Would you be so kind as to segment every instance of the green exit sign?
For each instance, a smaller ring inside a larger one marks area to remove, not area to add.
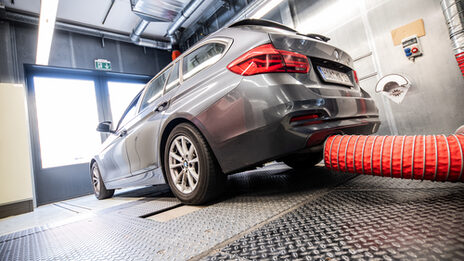
[[[95,69],[100,70],[111,70],[111,62],[107,60],[103,59],[96,59],[95,62]]]

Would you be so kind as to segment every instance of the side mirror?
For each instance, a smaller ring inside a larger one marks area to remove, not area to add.
[[[99,132],[108,133],[114,133],[113,129],[112,131],[111,128],[112,122],[110,121],[105,121],[100,123],[99,123],[96,130]]]

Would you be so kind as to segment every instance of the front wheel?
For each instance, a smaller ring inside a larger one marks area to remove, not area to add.
[[[92,164],[91,172],[92,182],[92,183],[94,191],[95,197],[100,200],[112,197],[114,193],[114,189],[108,190],[105,186],[101,177],[101,174],[98,166],[96,162]]]
[[[173,129],[168,138],[165,149],[164,158],[164,164],[167,180],[172,191],[179,200],[186,204],[203,204],[219,196],[224,191],[226,177],[221,171],[206,141],[199,131],[189,124],[180,124]]]

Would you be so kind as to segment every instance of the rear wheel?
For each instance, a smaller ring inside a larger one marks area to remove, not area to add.
[[[112,197],[114,193],[114,189],[108,190],[106,188],[101,177],[100,171],[96,162],[92,164],[91,174],[93,187],[96,198],[100,200]]]
[[[225,187],[226,176],[221,171],[206,141],[199,131],[189,124],[180,124],[173,129],[168,138],[165,149],[164,158],[164,163],[165,171],[169,185],[172,191],[181,202],[188,204],[203,204],[219,196]]]
[[[323,153],[321,152],[319,153],[311,153],[291,156],[283,160],[284,163],[296,170],[305,170],[309,169],[313,167],[320,162],[323,158]]]

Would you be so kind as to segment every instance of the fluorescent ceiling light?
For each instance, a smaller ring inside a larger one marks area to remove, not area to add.
[[[58,4],[59,0],[41,0],[41,5],[39,22],[38,41],[37,45],[36,64],[44,65],[48,65],[49,58],[52,40],[53,36]]]
[[[252,19],[260,19],[270,11],[276,7],[276,6],[282,2],[282,0],[270,0],[272,1],[267,1],[267,2],[264,6],[260,7],[258,11],[251,16]]]

